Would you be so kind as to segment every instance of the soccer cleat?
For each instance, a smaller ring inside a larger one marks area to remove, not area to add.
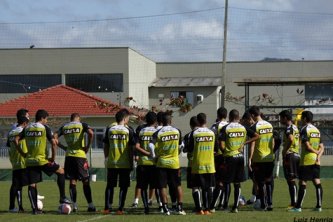
[[[161,213],[165,212],[163,210],[163,207],[161,205],[159,208],[159,212]]]
[[[211,214],[212,213],[215,213],[216,211],[216,209],[214,208],[212,209],[210,209]]]
[[[184,210],[180,210],[175,212],[179,215],[186,215],[186,212]]]
[[[211,215],[211,212],[209,210],[205,210],[204,213],[204,215]]]
[[[131,206],[131,208],[138,208],[138,203],[133,203]]]
[[[64,197],[60,199],[59,202],[60,204],[64,203],[67,204],[71,204],[72,203],[71,200],[70,200],[66,197]]]
[[[33,215],[36,215],[43,214],[43,211],[41,210],[35,210],[35,208],[32,212]]]
[[[238,213],[238,208],[234,208],[229,212],[234,213]]]
[[[174,213],[178,211],[178,210],[177,206],[172,206],[172,208],[168,210],[171,212]]]
[[[170,213],[170,211],[166,211],[168,212],[164,212],[164,215],[168,216],[172,215]]]
[[[288,211],[294,208],[295,206],[290,205],[287,207],[287,211]]]
[[[145,208],[144,210],[144,214],[147,214],[145,215],[149,214],[149,208]]]
[[[23,207],[21,207],[23,206],[19,207],[18,213],[24,213],[25,211]]]
[[[95,207],[88,207],[87,210],[87,212],[96,212],[97,211]]]
[[[77,203],[73,203],[73,212],[78,212],[78,207]]]
[[[301,208],[293,208],[288,211],[289,212],[298,212],[296,213],[302,212]]]
[[[321,207],[317,207],[313,209],[313,211],[320,212],[322,212],[322,208]]]
[[[270,205],[265,209],[268,211],[273,211],[273,207],[274,206]]]
[[[116,215],[124,215],[124,211],[120,210],[117,210]]]
[[[196,214],[197,215],[204,215],[205,214],[203,210],[199,210],[201,211],[197,211]]]
[[[18,213],[19,211],[19,209],[17,208],[12,208],[11,210],[10,208],[8,212],[11,213]]]
[[[111,212],[111,210],[109,209],[105,209],[100,212],[105,215],[112,213]]]

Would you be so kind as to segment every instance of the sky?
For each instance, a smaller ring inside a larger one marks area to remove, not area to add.
[[[117,47],[128,46],[156,61],[218,61],[222,60],[224,0],[70,0],[0,0],[0,48],[25,48],[35,44],[35,48],[69,47]],[[227,59],[234,61],[260,60],[266,57],[277,58],[320,60],[333,59],[333,44],[331,40],[333,36],[333,1],[329,0],[229,0],[228,34]]]

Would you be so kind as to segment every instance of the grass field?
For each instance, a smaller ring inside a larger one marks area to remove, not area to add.
[[[268,222],[278,221],[318,222],[310,219],[326,219],[326,222],[333,221],[333,194],[332,190],[333,184],[333,180],[326,179],[322,181],[324,191],[323,212],[312,212],[312,208],[316,205],[315,192],[312,184],[308,184],[307,194],[304,201],[302,213],[290,213],[285,211],[289,203],[288,187],[283,179],[277,179],[275,182],[275,187],[273,200],[274,204],[274,211],[270,212],[260,212],[254,211],[252,207],[248,206],[241,207],[239,214],[235,214],[219,211],[212,215],[206,216],[200,216],[192,214],[193,204],[191,190],[184,188],[184,207],[187,213],[187,216],[175,216],[173,215],[168,217],[160,214],[156,211],[152,210],[151,215],[144,215],[141,201],[138,209],[129,209],[133,199],[134,182],[130,189],[127,198],[126,207],[126,215],[121,216],[113,215],[103,215],[99,213],[90,214],[85,212],[87,206],[84,198],[81,183],[78,187],[78,195],[79,213],[73,213],[69,215],[59,215],[57,212],[58,202],[58,190],[55,182],[51,181],[45,181],[39,185],[39,192],[45,196],[44,205],[45,214],[41,215],[31,215],[29,201],[26,195],[28,189],[24,188],[24,207],[28,213],[19,214],[7,213],[8,205],[9,197],[8,197],[10,182],[0,182],[0,222],[11,221],[23,222],[44,221],[50,222],[55,221],[60,221],[64,222],[71,221],[78,221],[82,222],[95,221],[151,221],[158,222],[179,220],[176,222],[187,221],[247,221],[270,221]],[[101,182],[92,183],[93,197],[95,204],[99,210],[103,209],[105,182]],[[242,184],[242,194],[246,197],[250,197],[251,182],[248,181]],[[118,202],[117,191],[114,200],[114,209]],[[230,205],[233,201],[233,196],[231,195]]]

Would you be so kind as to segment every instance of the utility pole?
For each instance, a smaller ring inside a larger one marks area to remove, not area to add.
[[[224,21],[224,32],[223,45],[223,49],[222,66],[222,70],[221,83],[220,98],[220,103],[221,107],[224,107],[225,103],[225,93],[226,67],[226,62],[227,44],[227,28],[228,10],[228,0],[225,0],[225,4]]]

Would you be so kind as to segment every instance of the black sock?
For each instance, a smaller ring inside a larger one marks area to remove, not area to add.
[[[209,206],[208,203],[209,205],[208,200],[208,194],[207,189],[203,189],[202,192],[202,198],[203,206],[204,210],[208,210]]]
[[[266,208],[266,203],[265,203],[266,201],[265,196],[265,192],[264,188],[265,186],[264,182],[259,182],[258,185],[258,191],[261,204],[261,208],[264,209]]]
[[[147,189],[141,189],[141,193],[142,201],[145,209],[146,207],[146,209],[149,208],[148,202],[148,198]]]
[[[208,203],[207,210],[209,210],[212,203],[213,197],[213,195],[214,187],[210,187],[209,189],[208,187],[207,195]]]
[[[17,193],[17,189],[15,185],[13,184],[12,183],[10,190],[10,200],[9,209],[14,209],[15,207],[15,201]]]
[[[296,208],[300,208],[302,207],[302,203],[304,199],[306,192],[306,185],[300,185],[298,193],[297,204],[296,203]]]
[[[225,183],[227,184],[224,184],[225,193],[223,205],[223,208],[226,209],[228,208],[228,204],[231,192],[231,188],[230,183]]]
[[[177,203],[177,188],[175,188],[171,186],[169,186],[169,193],[172,204],[173,209],[174,208],[178,206],[174,205]]]
[[[295,207],[296,203],[297,187],[295,181],[288,181],[288,183],[290,198],[291,202],[290,203],[291,206]]]
[[[65,196],[65,175],[63,174],[57,174],[57,184],[59,189],[60,197],[60,198],[64,198]]]
[[[239,183],[235,183],[237,184],[234,184],[234,202],[233,209],[238,208],[239,199],[241,194],[241,185]]]
[[[18,206],[20,210],[23,210],[22,195],[22,187],[18,189],[17,192],[17,198]]]
[[[76,185],[74,184],[70,184],[70,189],[69,187],[70,193],[69,191],[72,202],[76,203],[77,199],[77,194]]]
[[[222,193],[222,187],[220,186],[216,186],[213,192],[213,196],[211,204],[210,209],[214,209],[215,208],[220,197]]]
[[[28,189],[28,194],[32,209],[34,210],[32,211],[36,211],[37,209],[37,188],[35,187],[29,186]]]
[[[169,204],[165,203],[162,203],[163,212],[165,213],[169,212],[168,206],[167,205]]]
[[[124,207],[127,193],[128,188],[126,187],[122,187],[124,188],[120,188],[119,195],[119,199],[120,203],[119,201],[119,206],[118,210],[122,211]]]
[[[201,198],[200,191],[199,189],[195,189],[192,191],[192,195],[195,205],[196,211],[198,212],[202,210],[201,203]]]
[[[107,186],[105,192],[105,205],[104,210],[108,210],[111,209],[111,206],[113,202],[114,188],[107,184]]]
[[[91,203],[92,203],[92,197],[91,188],[89,183],[85,183],[84,182],[83,187],[84,194],[88,204]]]
[[[257,185],[256,187],[255,183],[253,183],[252,190],[252,195],[255,195],[256,197],[257,193]]]
[[[323,190],[321,184],[316,184],[318,185],[315,185],[316,190],[316,194],[317,202],[316,208],[321,208],[322,204]]]
[[[266,196],[267,204],[268,206],[272,206],[273,202],[272,204],[273,199],[272,201],[273,195],[273,187],[272,182],[267,182],[265,183],[266,187]]]

